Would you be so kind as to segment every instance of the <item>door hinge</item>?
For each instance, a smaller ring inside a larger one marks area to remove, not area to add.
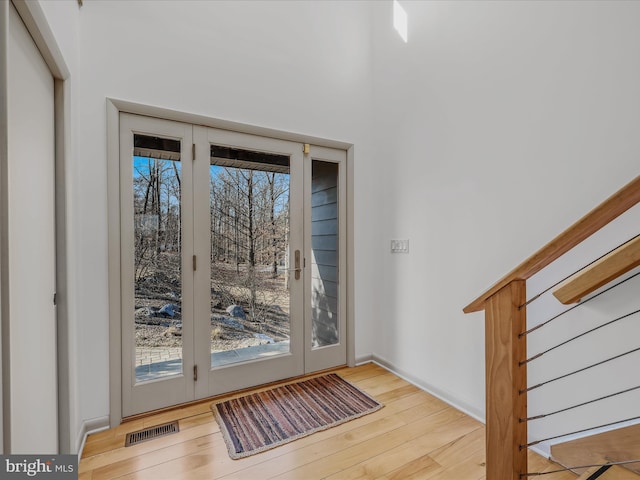
[[[192,144],[192,160],[195,161],[196,157],[196,144]]]
[[[193,255],[193,260],[192,258],[193,266],[193,271],[196,271],[197,269],[197,264],[196,255]]]
[[[309,154],[310,152],[310,144],[304,144],[303,147],[303,153],[305,154]]]
[[[193,370],[193,380],[196,381],[197,381],[198,377],[198,369],[197,365],[194,365]]]
[[[57,306],[57,293],[54,293],[53,296],[53,305],[56,306]]]

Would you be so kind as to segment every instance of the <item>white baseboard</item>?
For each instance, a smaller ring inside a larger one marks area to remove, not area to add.
[[[364,364],[369,363],[373,361],[373,358],[371,354],[367,355],[356,358],[356,366],[359,366]]]
[[[449,393],[435,387],[421,380],[377,355],[373,354],[370,361],[379,365],[395,374],[399,377],[409,382],[424,391],[443,401],[484,424],[485,424],[485,417],[483,412],[472,406],[458,400]]]
[[[550,460],[551,455],[549,449],[548,445],[545,449],[545,446],[541,444],[529,447],[529,450],[533,451],[544,458]],[[539,446],[542,445],[542,447]]]
[[[421,380],[401,369],[385,359],[373,354],[374,355],[364,356],[357,359],[357,364],[359,365],[371,362],[375,363],[388,370],[424,391],[443,401],[466,414],[486,425],[486,419],[483,413],[476,408],[470,405],[460,401],[447,392],[441,390]],[[528,448],[548,460],[551,456],[550,451],[551,444],[546,442],[533,446]],[[581,436],[587,436],[598,432],[590,432]],[[574,438],[567,437],[564,441]]]
[[[81,458],[83,449],[88,435],[94,433],[110,428],[109,416],[104,416],[82,421],[81,427],[76,440],[76,450],[78,453],[78,457]]]

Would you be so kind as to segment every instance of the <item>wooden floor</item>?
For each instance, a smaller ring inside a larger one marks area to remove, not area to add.
[[[195,479],[294,479],[370,479],[393,480],[418,479],[445,480],[485,480],[484,425],[373,363],[353,368],[344,368],[336,372],[385,404],[384,408],[374,413],[262,453],[239,460],[230,460],[217,424],[210,410],[211,400],[124,423],[117,428],[91,435],[87,438],[79,468],[79,480],[126,479]],[[126,433],[173,420],[179,420],[180,432],[130,447],[124,447]],[[535,454],[529,453],[529,471],[556,470],[557,465]],[[575,480],[575,474],[566,472],[544,476],[550,480]]]
[[[610,462],[616,462],[640,459],[640,424],[617,429],[554,445],[551,449],[552,457],[565,465],[586,465]],[[625,468],[639,474],[634,478],[638,479],[640,475],[640,463],[625,464]],[[579,474],[581,469],[576,470]]]

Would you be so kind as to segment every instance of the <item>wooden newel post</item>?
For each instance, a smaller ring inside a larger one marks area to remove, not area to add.
[[[520,447],[527,444],[527,423],[519,420],[527,417],[527,395],[520,393],[526,389],[527,381],[527,364],[520,365],[526,358],[526,336],[518,337],[526,328],[526,307],[517,308],[526,302],[526,280],[514,280],[485,301],[486,381],[486,439],[487,453],[486,480],[521,480],[520,475],[527,472],[527,449]]]

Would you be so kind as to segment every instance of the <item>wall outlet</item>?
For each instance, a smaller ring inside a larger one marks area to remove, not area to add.
[[[391,253],[409,253],[409,240],[407,239],[392,239],[391,242]]]

